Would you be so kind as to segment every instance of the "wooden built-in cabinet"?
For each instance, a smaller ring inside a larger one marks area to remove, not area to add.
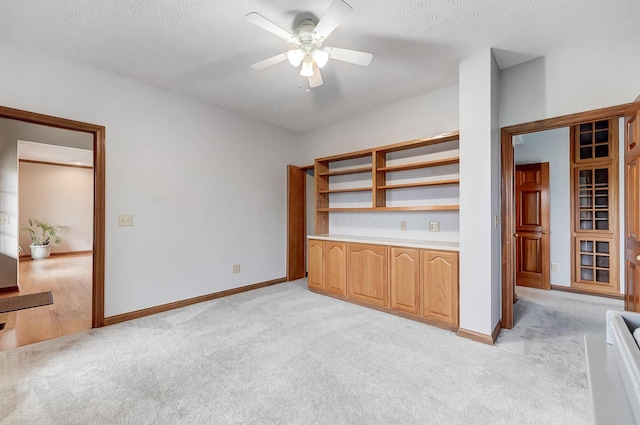
[[[457,253],[440,251],[422,251],[422,268],[421,305],[420,314],[424,317],[458,326],[458,257]]]
[[[448,329],[458,330],[458,253],[453,251],[411,248],[361,243],[309,239],[309,289],[321,293]]]
[[[349,297],[358,300],[382,306],[388,306],[387,263],[387,246],[351,243],[348,245],[348,274],[347,285]]]
[[[390,308],[413,314],[418,314],[419,310],[420,271],[420,250],[407,248],[391,247],[389,260],[390,264]]]
[[[325,267],[324,271],[326,284],[326,291],[340,295],[346,295],[346,283],[347,279],[346,274],[346,244],[343,242],[325,241]]]
[[[309,240],[308,251],[308,286],[313,289],[320,290],[325,290],[325,268],[324,251],[325,241],[315,240]]]

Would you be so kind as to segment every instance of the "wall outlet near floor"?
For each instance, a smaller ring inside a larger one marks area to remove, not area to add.
[[[133,226],[133,216],[129,214],[125,214],[127,215],[118,215],[118,226]]]
[[[240,273],[240,264],[234,264],[232,270],[232,272],[233,274]]]
[[[430,221],[429,224],[429,232],[439,232],[440,230],[440,222],[438,221]]]
[[[559,271],[559,264],[557,263],[552,263],[551,266],[551,270],[554,271]]]
[[[405,231],[407,230],[407,226],[406,221],[401,221],[400,224],[400,229],[401,231]]]

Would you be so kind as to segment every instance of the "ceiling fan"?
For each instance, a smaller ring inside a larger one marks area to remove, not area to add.
[[[315,19],[307,18],[301,20],[296,29],[292,33],[284,29],[265,17],[256,12],[249,13],[244,17],[250,22],[293,44],[295,48],[251,65],[253,69],[260,70],[287,60],[293,67],[299,67],[301,76],[308,78],[309,87],[313,88],[321,86],[323,82],[320,71],[327,63],[330,58],[362,66],[368,66],[373,58],[372,54],[363,52],[326,46],[322,47],[323,42],[348,15],[352,11],[352,7],[342,0],[334,0],[323,16],[317,23]]]

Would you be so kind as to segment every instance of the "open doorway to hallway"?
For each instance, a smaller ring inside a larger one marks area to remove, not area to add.
[[[3,247],[10,255],[22,247],[22,253],[14,264],[16,279],[1,281],[0,297],[5,298],[52,291],[53,304],[0,313],[0,323],[4,323],[4,329],[0,331],[0,349],[20,346],[88,329],[93,326],[94,285],[93,268],[95,178],[94,167],[94,135],[88,132],[68,130],[11,119],[0,118],[0,140],[2,144],[2,188],[5,196],[0,206],[7,219],[3,221],[0,237]],[[29,219],[38,219],[52,224],[65,226],[67,230],[61,233],[62,244],[53,248],[51,258],[31,260],[30,251],[31,238],[21,230]]]

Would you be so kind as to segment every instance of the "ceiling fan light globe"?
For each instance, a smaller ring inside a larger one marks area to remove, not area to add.
[[[310,61],[304,61],[301,66],[300,75],[306,77],[310,77],[314,75],[312,64]]]
[[[301,49],[297,48],[299,49],[292,49],[288,51],[287,56],[289,62],[292,66],[297,67],[301,64],[305,56],[305,52]]]
[[[325,68],[323,67],[327,64],[329,57],[329,53],[324,50],[322,50],[316,49],[311,52],[311,56],[319,68]]]

